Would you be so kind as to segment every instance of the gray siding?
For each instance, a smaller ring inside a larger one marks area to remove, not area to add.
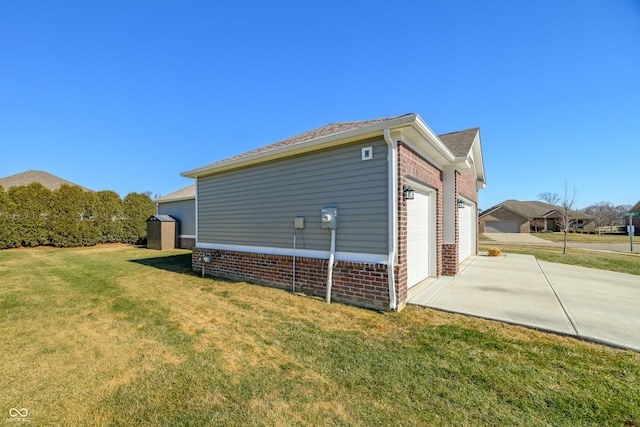
[[[196,235],[195,216],[195,200],[183,200],[181,201],[158,203],[158,215],[170,215],[180,221],[179,231],[180,235]]]
[[[198,238],[200,243],[239,245],[283,248],[291,248],[294,232],[293,223],[295,217],[301,216],[305,218],[305,229],[297,231],[297,249],[328,250],[330,241],[329,231],[321,229],[320,210],[324,207],[338,207],[338,224],[336,243],[336,251],[375,254],[384,254],[388,253],[387,238],[388,234],[387,217],[387,148],[383,139],[377,139],[276,161],[201,178],[197,180],[199,229]],[[373,146],[374,159],[361,161],[361,148]]]

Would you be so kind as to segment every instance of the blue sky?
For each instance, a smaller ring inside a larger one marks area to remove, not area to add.
[[[486,209],[506,199],[534,200],[540,192],[563,193],[565,181],[579,192],[578,208],[602,201],[634,205],[640,198],[640,2],[636,0],[490,1],[283,1],[279,2],[147,1],[55,1],[7,0],[0,3],[0,173],[2,177],[31,169],[44,170],[95,190],[112,189],[124,196],[131,191],[167,194],[192,183],[179,173],[334,122],[371,119],[416,112],[439,134],[480,126],[488,185],[480,194],[480,208]]]

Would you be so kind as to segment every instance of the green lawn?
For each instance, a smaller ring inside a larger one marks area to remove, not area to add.
[[[539,260],[593,268],[636,275],[640,275],[640,255],[637,253],[632,253],[628,252],[624,253],[602,251],[584,250],[571,247],[567,248],[567,253],[563,255],[561,246],[527,245],[503,244],[493,244],[486,240],[480,242],[479,249],[480,252],[486,252],[491,248],[497,247],[504,253],[513,253],[533,255]],[[640,243],[637,248],[640,250]]]
[[[380,426],[447,425],[589,425],[640,426],[640,353],[619,350],[509,325],[413,307],[398,313],[380,313],[264,287],[200,277],[190,272],[190,251],[159,252],[119,245],[79,249],[35,249],[0,251],[0,326],[1,342],[0,411],[8,420],[10,408],[27,408],[31,425],[193,426],[212,425],[246,426],[339,425]]]
[[[595,234],[573,233],[567,233],[567,240],[571,242],[602,243],[610,243],[629,244],[630,240],[628,235],[610,234],[605,234],[601,235]],[[533,235],[540,238],[554,242],[563,242],[565,233],[555,232],[553,233],[530,233]],[[633,236],[633,242],[635,246],[636,242],[639,246],[638,250],[640,250],[640,236]]]

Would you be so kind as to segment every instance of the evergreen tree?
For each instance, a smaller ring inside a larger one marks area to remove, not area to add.
[[[49,244],[49,235],[47,224],[49,214],[50,202],[52,195],[50,190],[38,183],[33,183],[29,185],[17,187],[11,187],[7,193],[9,199],[14,207],[13,222],[18,246],[25,246],[29,247]]]
[[[104,243],[112,243],[125,241],[124,236],[124,230],[123,221],[124,217],[123,204],[119,195],[113,191],[109,190],[105,190],[95,193],[95,208],[93,213],[93,217],[100,234],[99,242]]]
[[[145,242],[147,233],[146,224],[147,219],[156,212],[156,207],[148,194],[130,193],[125,197],[123,202],[124,220],[124,237],[123,242],[134,244],[139,244]]]
[[[95,197],[92,192],[85,191],[77,186],[62,185],[59,189],[55,190],[52,194],[50,211],[48,224],[50,241],[54,246],[62,247],[91,246],[97,244],[99,237],[99,230],[96,225],[93,215]]]
[[[0,249],[10,248],[20,246],[16,236],[13,218],[15,212],[15,208],[12,202],[2,186],[0,186]]]

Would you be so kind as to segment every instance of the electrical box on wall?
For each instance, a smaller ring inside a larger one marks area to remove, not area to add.
[[[337,208],[323,208],[321,211],[321,228],[326,229],[337,229]]]
[[[294,228],[297,229],[303,229],[304,227],[304,217],[297,217],[295,218],[294,219]]]

